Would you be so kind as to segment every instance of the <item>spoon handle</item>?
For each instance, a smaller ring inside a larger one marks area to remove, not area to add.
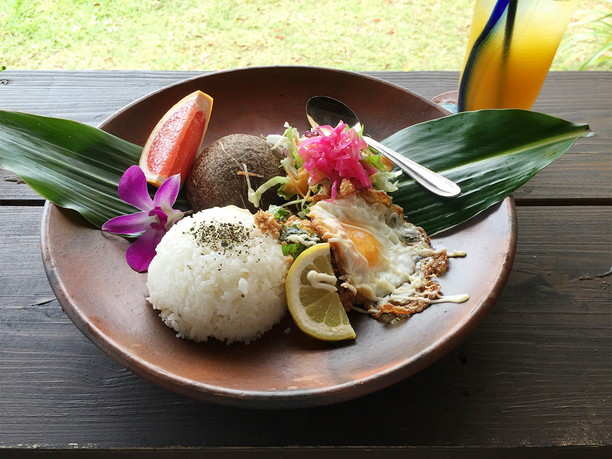
[[[460,194],[461,190],[459,186],[453,182],[439,174],[407,158],[368,136],[362,136],[367,144],[372,147],[391,160],[406,173],[425,188],[434,193],[444,197],[454,197]]]

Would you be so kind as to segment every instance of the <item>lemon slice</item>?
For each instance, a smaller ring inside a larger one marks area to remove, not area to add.
[[[297,257],[288,272],[286,280],[286,292],[289,312],[298,327],[305,333],[317,339],[328,341],[336,341],[356,338],[355,332],[351,326],[347,315],[343,307],[335,286],[336,280],[331,263],[329,243],[315,245],[307,249]]]

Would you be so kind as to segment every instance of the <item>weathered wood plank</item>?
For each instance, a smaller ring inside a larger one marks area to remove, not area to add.
[[[143,449],[115,450],[100,450],[83,452],[83,450],[38,450],[35,455],[57,459],[81,458],[96,459],[119,458],[140,459],[144,457],[154,459],[172,459],[176,458],[187,459],[197,458],[216,459],[329,459],[404,459],[441,458],[466,459],[487,459],[491,458],[502,459],[519,457],[523,459],[545,459],[549,458],[560,459],[608,459],[612,450],[606,448],[584,447],[575,447],[533,448],[529,447],[509,448],[498,447],[482,449],[478,448],[459,448],[445,447],[423,448],[409,446],[360,448],[354,447],[337,447],[333,446],[306,448],[295,446],[288,447],[228,448],[217,448],[205,447],[196,449],[180,448],[159,451]],[[32,452],[25,450],[11,451],[11,459],[19,459],[32,456]]]
[[[600,203],[610,199],[610,184],[612,180],[612,108],[609,102],[612,98],[612,72],[552,72],[534,109],[573,121],[588,123],[597,135],[587,139],[581,139],[568,154],[556,161],[516,193],[517,200],[560,200],[581,202],[595,200]],[[97,125],[121,107],[153,91],[186,78],[200,75],[206,72],[83,71],[75,72],[34,71],[4,71],[0,77],[6,84],[0,84],[0,108],[25,111],[43,115],[69,118],[92,125]],[[437,94],[456,88],[458,72],[371,72],[366,75],[379,77],[430,98]],[[37,199],[36,195],[25,186],[14,183],[14,175],[0,170],[0,200]]]
[[[611,207],[519,207],[519,241],[514,270],[499,302],[478,329],[449,355],[417,375],[376,394],[334,406],[295,411],[265,411],[236,409],[197,402],[157,387],[119,367],[88,341],[62,312],[45,278],[39,247],[40,207],[0,207],[0,394],[0,447],[87,448],[243,447],[320,446],[410,446],[421,452],[437,448],[464,451],[468,448],[535,448],[557,446],[610,446],[612,438],[610,308],[610,277],[595,277],[609,269],[609,261],[601,254],[611,250]]]
[[[352,447],[337,447],[333,446],[306,448],[295,446],[288,447],[228,448],[217,448],[205,447],[196,449],[180,448],[158,451],[144,449],[114,450],[100,450],[83,452],[83,450],[38,450],[35,455],[57,459],[80,458],[96,459],[119,458],[139,459],[144,457],[154,459],[172,459],[176,458],[187,459],[197,458],[216,459],[288,459],[378,459],[382,458],[393,459],[450,458],[459,459],[488,459],[492,457],[503,459],[519,457],[523,459],[545,459],[549,458],[560,459],[607,459],[612,451],[606,448],[584,447],[569,448],[565,447],[545,448],[535,448],[523,447],[510,449],[498,447],[485,449],[473,448],[454,448],[448,447],[422,448],[409,446],[360,448]],[[19,459],[31,456],[32,452],[25,450],[11,451],[11,459]]]

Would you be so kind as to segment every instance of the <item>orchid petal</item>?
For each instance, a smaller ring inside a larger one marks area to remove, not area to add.
[[[176,200],[180,189],[180,174],[177,174],[170,177],[164,181],[157,191],[154,198],[153,206],[162,208],[165,211],[169,211],[172,207]]]
[[[126,260],[130,267],[136,271],[141,272],[147,271],[150,263],[156,254],[155,248],[161,240],[165,233],[166,232],[150,228],[137,240],[129,246],[126,252]]]
[[[130,267],[139,272],[146,271],[155,254],[156,247],[165,233],[173,224],[177,220],[184,216],[183,212],[172,208],[178,196],[180,188],[180,174],[176,174],[164,181],[157,191],[153,200],[149,194],[145,174],[139,166],[134,165],[128,168],[122,176],[119,183],[118,194],[127,203],[139,208],[141,212],[116,217],[109,220],[101,226],[103,230],[119,234],[129,234],[144,233],[126,250],[126,260]]]
[[[160,230],[166,231],[168,220],[168,215],[160,208],[157,207],[148,213],[149,216],[155,220],[151,225],[152,228]]]
[[[121,199],[139,209],[145,211],[151,210],[153,207],[153,201],[148,193],[146,177],[142,169],[138,165],[133,165],[128,168],[121,177],[118,187],[118,194]]]
[[[111,232],[117,234],[133,234],[143,232],[150,228],[150,225],[157,220],[156,216],[150,216],[144,212],[139,212],[133,214],[117,216],[109,220],[102,225],[102,230]]]

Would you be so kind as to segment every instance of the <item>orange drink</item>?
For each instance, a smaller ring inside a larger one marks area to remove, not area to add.
[[[459,86],[458,111],[488,108],[514,108],[531,109],[543,84],[561,39],[575,9],[578,0],[476,0],[470,35]]]

